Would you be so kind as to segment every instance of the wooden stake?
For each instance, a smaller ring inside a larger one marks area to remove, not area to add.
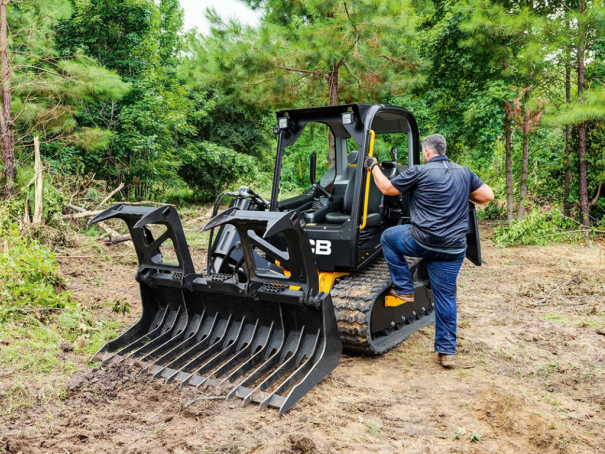
[[[35,136],[34,139],[35,165],[35,200],[34,207],[33,224],[42,225],[43,209],[43,168],[40,153],[40,146],[39,137]]]

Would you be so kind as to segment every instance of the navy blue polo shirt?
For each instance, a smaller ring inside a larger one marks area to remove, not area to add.
[[[469,212],[469,195],[484,185],[483,181],[473,172],[469,168],[451,162],[446,155],[432,157],[428,162],[423,165],[413,166],[391,180],[392,185],[402,193],[410,193],[411,236],[419,243],[430,249],[452,253],[461,252],[466,248],[466,236]]]

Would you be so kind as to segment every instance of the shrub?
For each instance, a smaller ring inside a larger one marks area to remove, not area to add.
[[[2,285],[0,289],[0,320],[32,308],[64,308],[70,304],[70,298],[68,293],[64,291],[64,282],[57,270],[56,261],[53,254],[33,238],[20,235],[19,229],[15,223],[5,222],[0,223],[0,281]]]
[[[179,173],[182,179],[190,186],[200,191],[200,200],[206,202],[213,201],[218,194],[227,186],[244,178],[253,176],[258,170],[253,157],[207,142],[203,142],[189,147],[183,157]]]
[[[479,218],[487,220],[500,220],[506,218],[506,208],[504,205],[500,205],[497,201],[492,201],[487,204],[483,210],[478,210],[477,214]]]
[[[545,245],[552,242],[563,241],[576,241],[584,237],[582,232],[576,232],[580,226],[572,219],[563,216],[558,208],[545,212],[540,212],[536,210],[527,215],[523,220],[519,221],[518,220],[512,221],[509,225],[496,228],[494,232],[494,240],[497,246],[530,245]]]
[[[43,189],[43,221],[45,225],[60,230],[65,228],[65,222],[62,218],[63,212],[67,206],[68,202],[64,194],[53,185],[48,178],[44,180]],[[33,216],[35,201],[35,188],[33,184],[29,188],[24,185],[19,188],[18,195],[3,203],[6,213],[12,217],[22,219],[24,215],[25,205],[26,200],[29,199],[29,212],[30,220]]]

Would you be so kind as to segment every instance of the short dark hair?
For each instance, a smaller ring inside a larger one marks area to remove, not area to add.
[[[433,153],[437,153],[439,155],[445,155],[446,153],[447,145],[446,140],[444,136],[440,134],[433,134],[426,137],[421,143],[422,148],[427,149]]]

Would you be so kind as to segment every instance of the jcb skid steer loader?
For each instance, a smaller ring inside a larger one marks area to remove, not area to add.
[[[142,317],[138,323],[99,350],[92,360],[106,362],[128,362],[142,366],[141,372],[163,380],[220,392],[227,398],[237,397],[260,405],[277,407],[281,415],[338,365],[342,350],[368,355],[379,355],[393,348],[418,329],[434,322],[433,296],[425,262],[417,259],[409,262],[415,282],[415,302],[407,303],[385,295],[391,284],[388,268],[381,251],[380,237],[385,228],[409,222],[408,196],[382,196],[363,164],[366,156],[387,151],[394,144],[403,144],[408,151],[399,159],[396,146],[381,164],[382,171],[391,179],[412,165],[420,164],[419,136],[416,122],[410,111],[397,107],[381,105],[347,105],[277,112],[278,147],[270,202],[244,186],[234,193],[222,194],[232,198],[231,207],[211,219],[203,230],[211,232],[206,273],[195,272],[177,210],[170,206],[155,208],[118,205],[101,212],[91,223],[119,217],[128,225],[139,261],[137,276],[142,298]],[[471,203],[468,232],[468,259],[478,267],[482,262],[475,209]],[[308,146],[323,136],[326,144],[316,151],[327,157],[329,130],[335,143],[335,161],[317,181],[317,152]],[[302,168],[308,161],[310,187],[301,193],[282,198],[279,191],[294,179],[303,177]],[[176,254],[176,263],[165,263],[160,249],[170,240]],[[163,225],[166,231],[154,239],[151,225]],[[300,140],[306,130],[314,141]],[[325,128],[325,135],[317,134],[317,128]]]

